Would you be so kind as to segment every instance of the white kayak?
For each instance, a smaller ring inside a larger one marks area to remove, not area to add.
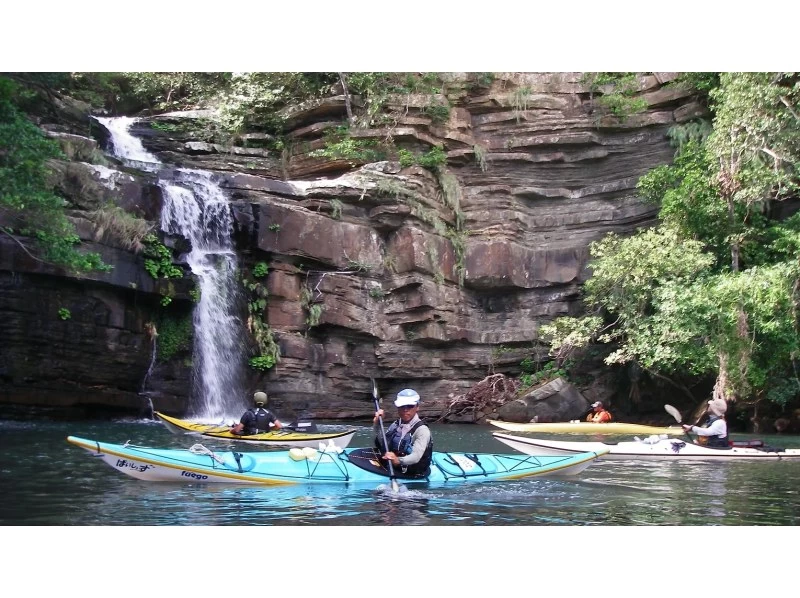
[[[565,456],[589,451],[598,452],[608,448],[608,453],[599,458],[603,460],[644,459],[649,460],[703,460],[726,461],[749,460],[800,460],[800,449],[794,448],[785,449],[768,446],[757,440],[747,441],[734,441],[734,445],[727,448],[712,448],[695,444],[682,439],[661,437],[651,437],[615,443],[567,441],[549,440],[515,436],[497,432],[492,435],[499,441],[520,452],[531,455]]]
[[[682,435],[684,430],[679,426],[662,427],[620,422],[596,423],[581,421],[538,423],[519,423],[494,420],[488,420],[489,424],[511,432],[526,433],[550,433],[591,435],[606,434],[610,435],[617,434],[650,434],[659,434]]]

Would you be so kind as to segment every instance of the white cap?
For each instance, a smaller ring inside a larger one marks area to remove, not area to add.
[[[598,401],[597,401],[590,406],[593,408],[597,407],[601,407],[603,406],[602,402]]]
[[[397,395],[397,397],[394,403],[396,407],[411,406],[417,406],[420,400],[420,397],[418,393],[412,389],[402,389]]]

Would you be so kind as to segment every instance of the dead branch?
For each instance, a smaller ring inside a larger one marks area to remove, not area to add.
[[[519,385],[517,380],[506,378],[504,374],[491,374],[473,386],[468,392],[453,399],[436,422],[442,422],[451,419],[458,419],[458,421],[477,421],[479,414],[489,413],[508,401],[516,398]]]

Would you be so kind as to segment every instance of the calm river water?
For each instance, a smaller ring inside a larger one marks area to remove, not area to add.
[[[42,595],[79,593],[84,598],[133,598],[184,595],[189,589],[235,591],[243,587],[239,571],[264,572],[269,591],[301,588],[300,595],[322,588],[326,598],[370,598],[400,573],[413,574],[414,583],[470,596],[517,588],[529,596],[533,586],[566,595],[591,594],[594,598],[638,596],[662,583],[675,590],[680,570],[688,573],[689,586],[713,569],[714,587],[736,595],[769,587],[787,593],[778,576],[750,575],[755,571],[790,572],[790,551],[780,549],[791,536],[782,528],[800,523],[800,463],[719,463],[597,462],[577,477],[415,489],[393,495],[378,487],[308,486],[272,488],[142,482],[121,474],[65,441],[69,434],[108,442],[188,448],[199,438],[176,436],[154,421],[84,422],[0,421],[0,525],[4,526],[0,552],[1,569],[17,580],[34,580]],[[488,426],[432,426],[437,450],[507,453],[512,450],[492,438]],[[747,551],[747,570],[732,576],[733,565],[707,559],[737,545]],[[371,444],[371,425],[361,423],[351,447]],[[800,437],[763,437],[775,446],[800,447]],[[593,570],[614,570],[615,581],[598,585]],[[341,429],[348,426],[328,425],[322,429]]]
[[[126,477],[64,440],[69,434],[108,442],[187,448],[199,439],[174,435],[159,423],[145,420],[110,422],[39,422],[0,421],[0,477],[3,481],[0,497],[0,525],[92,526],[198,526],[219,525],[366,526],[405,525],[494,526],[524,525],[571,526],[797,525],[800,521],[800,462],[719,463],[597,462],[575,478],[532,480],[413,489],[394,497],[378,488],[359,486],[248,487],[220,485],[149,483]],[[436,450],[505,453],[514,451],[491,437],[492,427],[469,425],[433,425]],[[371,444],[371,428],[367,423],[355,425],[359,430],[350,446]],[[765,437],[771,444],[800,448],[800,437]],[[340,429],[348,426],[330,425],[322,429]]]

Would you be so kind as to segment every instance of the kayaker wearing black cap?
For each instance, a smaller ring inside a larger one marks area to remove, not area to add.
[[[685,431],[697,435],[699,444],[711,447],[728,447],[729,445],[727,426],[724,416],[727,410],[727,404],[725,400],[721,398],[708,400],[708,409],[709,419],[704,427],[700,427],[683,424],[682,426]]]
[[[602,402],[598,401],[591,405],[593,411],[589,413],[586,419],[587,422],[598,423],[606,423],[611,422],[612,418],[610,412],[604,409]]]
[[[430,430],[418,416],[418,409],[420,398],[419,394],[412,389],[404,389],[399,392],[394,403],[398,410],[399,419],[392,423],[386,431],[387,450],[382,458],[391,461],[395,468],[399,468],[402,473],[406,474],[423,476],[428,474],[433,452],[433,444]],[[376,436],[376,445],[381,451],[385,448],[380,432],[379,419],[385,412],[380,408],[375,414],[373,421],[373,429]]]
[[[268,401],[267,393],[259,391],[254,393],[253,398],[256,407],[248,409],[242,416],[240,422],[231,428],[231,433],[238,435],[248,435],[257,434],[261,432],[269,432],[271,429],[270,423],[276,429],[282,429],[282,424],[273,413],[265,408]]]

